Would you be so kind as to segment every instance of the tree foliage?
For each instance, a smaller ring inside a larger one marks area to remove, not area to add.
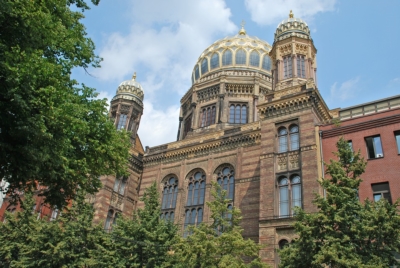
[[[104,232],[100,226],[93,226],[93,211],[92,207],[84,202],[82,195],[79,195],[71,208],[67,208],[59,219],[54,221],[43,220],[37,219],[37,215],[32,212],[33,200],[29,194],[21,204],[23,210],[14,214],[7,214],[7,222],[4,224],[0,224],[0,261],[1,267],[114,267],[118,267],[119,261],[116,257],[114,244],[110,236]]]
[[[181,267],[190,268],[205,267],[209,268],[216,267],[267,267],[260,259],[259,254],[260,246],[250,239],[244,239],[242,235],[243,230],[239,225],[241,218],[240,210],[234,207],[231,210],[227,208],[230,200],[226,198],[226,191],[222,189],[217,183],[214,183],[211,193],[213,197],[213,201],[206,203],[210,207],[212,224],[203,223],[196,227],[191,226],[186,230],[189,234],[187,238],[180,238],[178,243],[172,247],[174,253],[169,260],[172,267]]]
[[[331,160],[327,167],[327,173],[329,177],[320,181],[321,186],[326,190],[326,198],[317,194],[314,202],[319,209],[319,213],[309,214],[298,208],[296,212],[296,221],[294,227],[299,237],[292,242],[289,246],[280,251],[281,261],[280,267],[330,267],[334,268],[345,267],[375,267],[386,267],[397,264],[392,253],[400,250],[400,228],[399,201],[392,205],[383,199],[378,202],[372,202],[368,199],[361,203],[358,199],[358,191],[361,181],[360,175],[365,172],[366,161],[360,157],[360,152],[354,154],[347,142],[342,137],[338,142],[336,155],[338,160]]]
[[[118,249],[118,255],[124,267],[163,267],[171,247],[177,240],[177,228],[172,222],[164,220],[160,218],[161,211],[160,209],[159,196],[156,185],[155,183],[146,189],[141,199],[144,203],[144,208],[136,211],[132,219],[125,218],[117,220],[117,225],[113,229],[112,236]]]
[[[94,53],[94,43],[87,36],[84,25],[80,21],[83,17],[83,11],[90,9],[84,0],[0,0],[0,177],[9,182],[8,193],[12,194],[17,190],[31,191],[37,182],[48,187],[44,194],[47,203],[61,207],[65,205],[67,200],[73,198],[77,187],[92,194],[100,187],[99,176],[106,174],[124,174],[128,157],[129,139],[125,132],[117,132],[107,117],[106,101],[95,99],[97,95],[94,89],[81,85],[71,78],[71,71],[75,68],[99,67],[100,59]],[[99,0],[91,0],[96,5]]]

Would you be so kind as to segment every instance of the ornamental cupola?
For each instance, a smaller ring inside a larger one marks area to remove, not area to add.
[[[316,85],[316,72],[317,68],[316,59],[316,55],[317,51],[313,43],[308,25],[302,19],[294,17],[293,11],[290,11],[289,17],[281,22],[277,27],[275,34],[273,47],[272,48],[270,54],[272,60],[273,88],[277,91],[289,87],[297,85],[301,85],[312,80]]]
[[[142,86],[136,80],[136,71],[130,80],[128,80],[121,82],[116,91],[116,94],[111,101],[110,108],[110,117],[113,121],[115,125],[118,130],[124,129],[131,132],[131,140],[132,144],[134,144],[140,122],[140,119],[143,113],[143,101],[144,95]]]

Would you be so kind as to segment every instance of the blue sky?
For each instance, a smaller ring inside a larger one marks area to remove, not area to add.
[[[95,42],[97,54],[103,58],[102,68],[89,70],[90,76],[78,68],[72,76],[80,82],[97,89],[101,98],[113,98],[120,82],[130,79],[135,70],[137,74],[137,80],[145,89],[144,114],[141,121],[139,132],[143,145],[154,146],[169,142],[175,141],[177,133],[180,99],[191,86],[191,72],[200,54],[215,41],[226,36],[235,35],[239,29],[242,20],[246,21],[245,27],[248,34],[264,40],[272,45],[275,30],[280,21],[288,17],[291,8],[295,16],[304,19],[308,24],[317,50],[318,78],[318,87],[330,109],[350,106],[365,102],[400,94],[400,54],[398,50],[400,42],[400,0],[384,0],[380,1],[364,0],[344,1],[340,0],[214,0],[102,0],[99,5],[86,12],[84,22],[88,35]]]

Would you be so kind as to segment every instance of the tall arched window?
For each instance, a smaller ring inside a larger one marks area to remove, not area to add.
[[[269,56],[268,55],[264,55],[262,64],[262,68],[269,71],[271,70],[271,60]]]
[[[176,206],[178,190],[178,180],[173,176],[169,176],[164,180],[163,189],[163,195],[161,209],[161,218],[172,221],[174,220],[174,211]]]
[[[200,127],[205,127],[210,125],[215,124],[216,112],[216,106],[214,105],[210,105],[212,106],[208,106],[201,109],[200,117],[201,117]]]
[[[111,224],[113,220],[114,214],[114,212],[111,208],[108,212],[106,220],[104,229],[105,229],[106,232],[109,232],[111,229]]]
[[[278,131],[279,147],[279,152],[287,152],[288,148],[287,135],[287,129],[285,127],[281,127]]]
[[[113,191],[119,193],[120,195],[124,195],[126,185],[127,181],[127,179],[123,177],[118,177],[120,178],[116,178],[115,181],[113,189]]]
[[[195,80],[197,81],[198,80],[200,75],[199,72],[199,67],[200,66],[196,65],[195,70]]]
[[[235,183],[234,180],[235,180],[234,175],[234,171],[232,167],[230,166],[224,166],[218,169],[217,170],[217,183],[220,185],[223,190],[227,191],[227,193],[226,197],[231,200],[232,204],[234,200]]]
[[[284,67],[284,78],[291,78],[292,76],[292,58],[289,54],[289,56],[285,56],[283,59]]]
[[[120,115],[117,127],[118,130],[126,128],[125,127],[126,122],[127,118],[127,115],[125,114],[120,114]]]
[[[204,58],[201,64],[201,73],[202,75],[208,72],[208,62],[207,58]]]
[[[282,176],[278,179],[279,197],[279,217],[288,217],[294,215],[294,211],[293,211],[295,207],[302,207],[301,183],[301,179],[299,175],[295,174],[290,177],[290,181],[286,176]]]
[[[185,225],[184,227],[186,231],[188,225],[197,225],[201,223],[203,218],[203,212],[205,193],[205,189],[206,177],[205,173],[201,170],[195,170],[189,174],[188,179],[188,192],[186,205],[185,210]],[[185,237],[187,233],[185,230]]]
[[[231,104],[230,106],[229,119],[229,123],[238,124],[242,124],[247,123],[247,104]]]
[[[246,64],[246,52],[242,49],[238,49],[240,50],[237,50],[235,58],[235,63],[238,64]]]
[[[222,59],[222,63],[223,67],[225,65],[231,65],[232,63],[232,54],[231,50],[227,49],[229,50],[226,50],[223,54]]]
[[[305,63],[305,56],[303,55],[297,55],[297,76],[303,78],[307,77],[306,76]]]
[[[252,66],[259,67],[260,57],[258,52],[256,51],[252,51],[250,55],[250,65]]]
[[[293,125],[289,127],[290,143],[290,150],[298,150],[299,148],[299,130],[297,125]]]
[[[219,66],[219,55],[218,53],[214,53],[211,58],[210,67],[212,69],[218,68]]]
[[[278,149],[279,153],[296,150],[300,149],[299,148],[299,129],[298,125],[292,124],[289,128],[289,134],[288,132],[286,128],[287,127],[280,127],[278,130]]]

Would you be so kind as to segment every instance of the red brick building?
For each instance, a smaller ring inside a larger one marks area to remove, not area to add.
[[[360,151],[362,156],[367,160],[366,172],[361,177],[363,181],[360,186],[359,193],[359,197],[361,201],[367,198],[371,200],[378,200],[381,198],[385,198],[392,202],[400,198],[400,95],[392,97],[337,110],[337,122],[321,126],[323,160],[327,162],[334,157],[332,152],[336,150],[335,144],[340,137],[344,137],[351,144],[354,151]]]

